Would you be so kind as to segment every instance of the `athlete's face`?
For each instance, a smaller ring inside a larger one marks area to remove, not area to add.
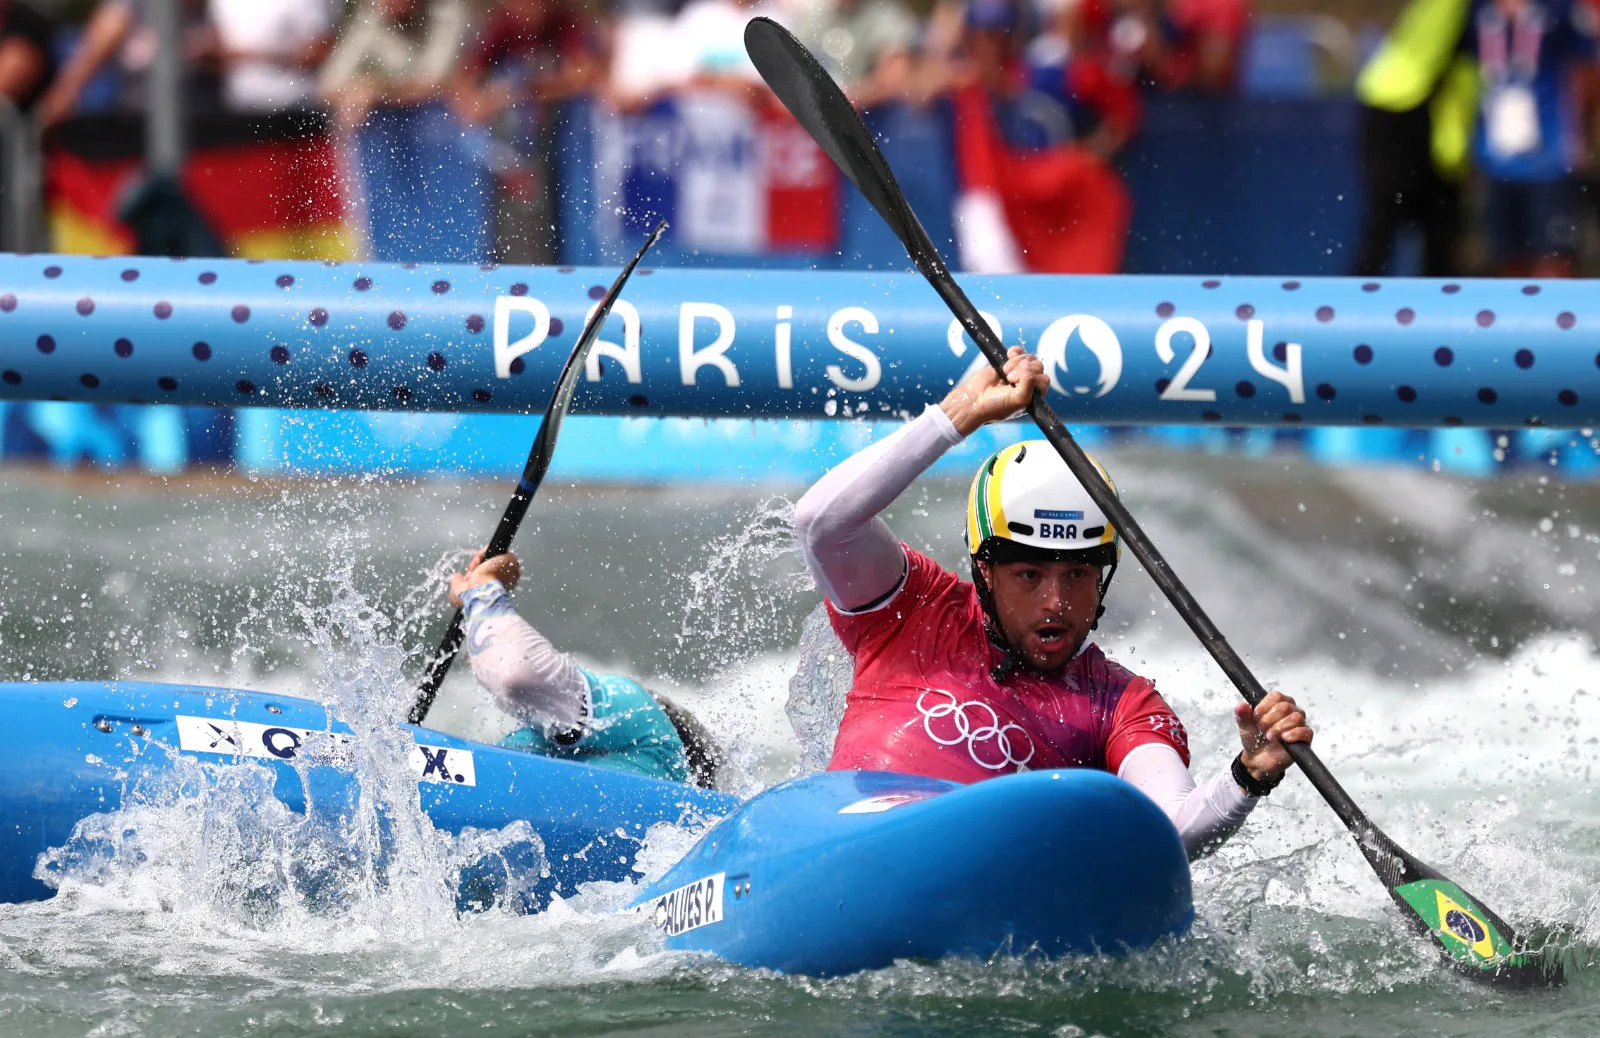
[[[1032,670],[1055,671],[1069,662],[1085,640],[1096,619],[1100,598],[1101,567],[1074,561],[990,563],[980,564],[993,592],[996,613],[1002,632]]]

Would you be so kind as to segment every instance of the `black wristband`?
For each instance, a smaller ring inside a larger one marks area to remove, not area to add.
[[[1284,776],[1283,771],[1267,780],[1257,780],[1244,765],[1242,753],[1234,758],[1231,767],[1231,774],[1234,781],[1248,797],[1257,798],[1269,795],[1281,782]]]

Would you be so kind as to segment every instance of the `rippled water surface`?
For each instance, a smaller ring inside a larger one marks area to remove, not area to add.
[[[1600,1035],[1600,980],[1590,962],[1600,941],[1600,825],[1592,772],[1599,752],[1600,490],[1526,478],[1474,485],[1416,472],[1336,472],[1285,459],[1223,460],[1125,453],[1107,458],[1128,501],[1223,630],[1263,677],[1309,705],[1324,760],[1381,827],[1518,925],[1563,947],[1571,981],[1561,991],[1506,995],[1456,978],[1404,930],[1345,831],[1303,782],[1287,782],[1227,847],[1195,868],[1197,922],[1192,936],[1126,959],[913,963],[832,981],[787,978],[663,952],[634,920],[614,914],[633,887],[603,884],[539,916],[455,914],[446,886],[456,846],[420,823],[402,833],[396,858],[377,864],[357,846],[339,852],[340,898],[319,900],[294,881],[294,861],[335,850],[292,842],[275,819],[214,797],[106,819],[107,833],[137,832],[140,853],[112,869],[68,868],[55,900],[0,907],[0,1035],[906,1034],[1175,1035]],[[327,483],[198,478],[168,481],[1,470],[0,674],[7,679],[140,678],[226,684],[327,700],[376,746],[407,701],[406,681],[444,621],[439,578],[493,525],[504,492],[496,486],[374,479]],[[680,696],[737,750],[732,787],[749,793],[814,763],[839,662],[808,618],[818,599],[787,545],[786,507],[801,487],[634,489],[551,486],[542,493],[518,542],[528,573],[517,601],[554,639],[592,665],[635,673]],[[1130,559],[1118,575],[1100,642],[1117,658],[1155,679],[1189,725],[1201,778],[1229,757],[1231,689]],[[890,516],[898,534],[955,563],[965,487],[933,481],[914,490]],[[476,691],[464,667],[453,674],[429,723],[472,737],[493,737],[511,724]],[[645,876],[659,875],[695,834],[659,830],[640,861]],[[374,772],[369,783],[404,801],[407,778]],[[9,767],[26,767],[26,733],[9,732]],[[795,682],[799,738],[783,706]],[[234,789],[242,805],[251,777],[242,765]]]

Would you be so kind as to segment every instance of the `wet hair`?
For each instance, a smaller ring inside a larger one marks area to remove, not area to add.
[[[693,784],[702,788],[713,789],[723,756],[703,725],[690,714],[666,696],[656,692],[647,690],[668,717],[684,746]]]

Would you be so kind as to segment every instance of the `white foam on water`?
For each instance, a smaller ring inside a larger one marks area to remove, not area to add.
[[[1337,661],[1304,661],[1278,668],[1276,684],[1297,697],[1320,732],[1315,747],[1342,784],[1377,823],[1407,848],[1481,893],[1522,891],[1501,914],[1539,916],[1562,885],[1554,875],[1526,883],[1538,848],[1525,839],[1571,822],[1596,821],[1589,774],[1589,733],[1600,729],[1600,697],[1582,688],[1596,677],[1592,646],[1580,635],[1538,639],[1507,660],[1486,660],[1449,679],[1421,687],[1343,668]],[[1237,738],[1230,712],[1236,696],[1208,661],[1142,654],[1151,660],[1137,669],[1154,677],[1189,726],[1197,772],[1204,774],[1234,751]],[[1253,818],[1244,838],[1227,845],[1235,853],[1282,854],[1319,834],[1342,835],[1344,831],[1305,781],[1290,781],[1260,808],[1273,819]],[[1566,885],[1572,897],[1594,877],[1579,873]],[[1307,906],[1332,911],[1336,905],[1312,899]],[[1376,886],[1367,904],[1382,905]],[[1348,861],[1360,861],[1350,844]]]
[[[637,895],[640,882],[596,884],[531,916],[501,904],[486,911],[458,914],[450,883],[456,870],[510,845],[539,842],[523,822],[489,833],[433,834],[425,845],[393,849],[383,862],[339,860],[345,871],[320,871],[322,846],[304,831],[309,823],[271,800],[271,775],[263,765],[194,765],[226,778],[175,802],[132,806],[87,820],[72,844],[98,843],[115,856],[55,855],[57,896],[48,902],[0,907],[0,941],[5,969],[58,982],[92,977],[97,989],[87,997],[101,1007],[128,997],[120,978],[137,978],[138,1000],[146,1006],[191,1000],[194,987],[236,989],[249,1000],[285,997],[312,999],[423,989],[470,990],[539,988],[660,978],[680,968],[690,957],[662,953],[658,938],[643,918],[619,911]],[[696,840],[700,834],[659,826],[641,851],[640,864],[658,875]]]
[[[324,703],[354,731],[337,765],[355,772],[353,801],[312,805],[297,815],[273,797],[274,771],[252,762],[205,762],[174,753],[168,776],[129,792],[123,807],[81,821],[67,844],[42,854],[35,874],[58,890],[49,902],[0,907],[0,944],[8,967],[47,977],[80,971],[176,978],[199,976],[244,984],[256,998],[287,992],[318,994],[434,988],[528,987],[659,976],[685,958],[661,953],[658,939],[642,919],[617,912],[692,845],[699,833],[658,825],[638,856],[643,873],[633,882],[595,884],[533,916],[517,912],[521,898],[547,870],[542,841],[526,822],[454,835],[435,829],[421,809],[418,784],[407,763],[411,735],[390,720],[402,713],[414,689],[401,667],[406,655],[390,640],[394,621],[369,607],[348,563],[331,572],[329,601],[302,604],[300,615],[324,667],[281,686]],[[486,865],[498,880],[489,910],[463,914],[457,908],[456,886],[465,869],[481,875]],[[294,763],[304,782],[314,768],[333,766],[307,752]]]
[[[98,820],[48,903],[0,907],[0,966],[13,976],[81,988],[73,996],[136,1010],[140,998],[180,1005],[221,988],[256,1000],[278,994],[318,1001],[358,992],[556,988],[653,981],[689,972],[709,987],[750,985],[822,1000],[1040,998],[1105,990],[1176,993],[1198,1006],[1218,993],[1382,991],[1438,973],[1430,946],[1409,936],[1345,830],[1303,780],[1291,779],[1268,800],[1233,841],[1194,869],[1198,918],[1192,936],[1125,958],[908,964],[830,982],[773,978],[664,952],[640,919],[616,913],[690,847],[698,834],[665,827],[652,832],[639,858],[639,883],[597,884],[533,917],[498,908],[463,916],[454,909],[453,878],[464,861],[536,843],[538,833],[506,830],[447,838],[426,823],[394,724],[411,695],[401,648],[437,621],[437,586],[458,552],[430,565],[394,616],[380,615],[361,588],[361,567],[336,565],[313,587],[267,586],[227,658],[191,657],[159,664],[159,673],[179,681],[214,663],[222,681],[323,700],[355,728],[363,796],[333,835],[312,832],[264,793],[255,764],[220,765],[206,795],[132,806]],[[1317,750],[1353,796],[1398,843],[1448,873],[1514,924],[1570,924],[1578,941],[1600,945],[1600,843],[1590,775],[1600,717],[1600,685],[1588,636],[1563,632],[1532,640],[1505,660],[1483,656],[1421,686],[1343,661],[1318,644],[1263,673],[1303,702],[1319,731]],[[686,651],[706,642],[713,674],[702,682],[675,682],[625,655],[590,654],[585,664],[632,673],[690,706],[731,750],[728,788],[746,794],[825,761],[838,704],[801,698],[798,739],[784,713],[798,656],[754,649],[764,608],[805,588],[781,574],[742,612],[708,599],[786,553],[783,503],[761,505],[743,533],[712,544],[680,626]],[[1104,641],[1109,653],[1155,680],[1189,726],[1197,776],[1207,777],[1235,752],[1231,688],[1185,632],[1158,631],[1150,620]],[[458,676],[434,718],[442,728],[492,740],[513,726]],[[285,617],[299,617],[308,649],[266,676],[254,668]],[[381,530],[332,545],[332,558],[361,559]],[[842,658],[808,672],[815,690],[839,690]],[[124,852],[114,866],[91,852],[106,843]],[[1263,538],[1240,520],[1234,534],[1256,548]],[[814,621],[804,632],[808,652],[826,642]]]

